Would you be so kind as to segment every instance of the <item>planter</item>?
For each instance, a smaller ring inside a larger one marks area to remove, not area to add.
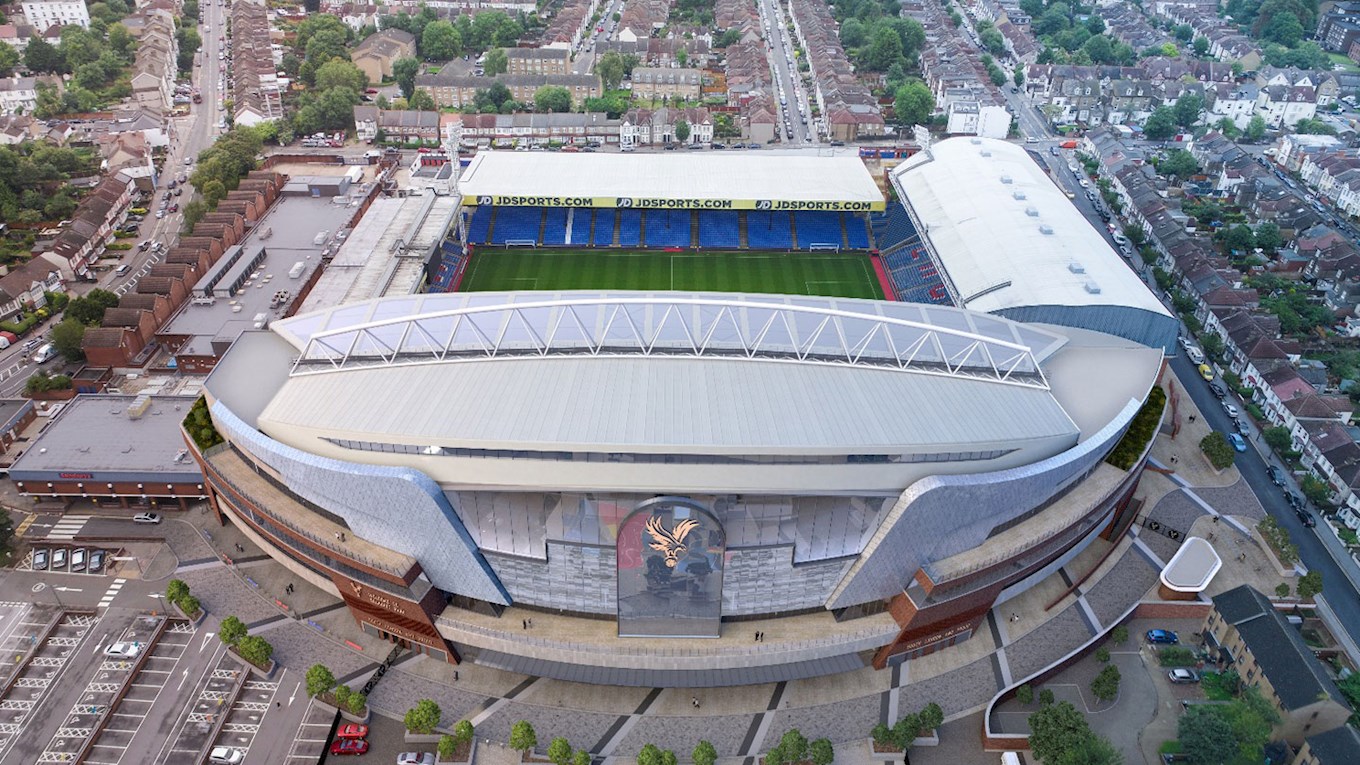
[[[230,647],[226,653],[235,661],[248,669],[253,673],[261,676],[267,679],[272,677],[278,665],[276,661],[271,659],[267,668],[263,668],[244,658],[239,655],[234,647]]]
[[[404,731],[404,743],[423,745],[436,745],[443,734],[439,733],[424,734],[414,733],[410,731]]]
[[[339,712],[343,721],[364,724],[370,723],[372,716],[372,709],[365,706],[361,714],[355,714],[346,709],[341,709],[334,701],[334,697],[328,693],[313,697],[314,703],[322,709],[333,712]]]
[[[870,739],[871,760],[875,762],[897,762],[903,760],[903,753],[901,749],[888,745],[881,745]],[[911,747],[934,747],[939,745],[938,730],[932,730],[918,736],[912,743]]]
[[[172,603],[175,612],[195,626],[199,625],[204,619],[206,615],[206,610],[200,607],[195,615],[192,616],[184,612],[178,603]]]
[[[454,755],[450,758],[444,758],[436,754],[436,762],[440,765],[454,765],[460,763],[469,763],[473,761],[477,744],[477,740],[475,735],[472,740],[468,742],[460,744],[455,750]]]

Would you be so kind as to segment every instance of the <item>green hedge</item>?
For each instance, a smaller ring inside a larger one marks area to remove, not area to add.
[[[1106,462],[1122,470],[1129,470],[1141,455],[1150,441],[1154,438],[1166,403],[1166,393],[1161,387],[1153,387],[1147,399],[1133,419],[1124,436],[1106,458]]]
[[[195,402],[183,422],[183,426],[193,439],[200,450],[205,450],[220,443],[224,440],[211,421],[205,399],[201,396]]]
[[[25,334],[41,321],[41,317],[35,314],[31,313],[24,315],[23,319],[17,322],[11,321],[0,321],[0,329],[21,336]]]

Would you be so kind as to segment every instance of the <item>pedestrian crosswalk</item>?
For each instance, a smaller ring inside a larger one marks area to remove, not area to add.
[[[74,538],[92,516],[88,515],[65,515],[58,521],[48,533],[46,538],[56,540],[69,540]]]
[[[98,604],[99,608],[106,608],[110,606],[113,600],[124,585],[127,580],[122,578],[116,578],[106,591]]]

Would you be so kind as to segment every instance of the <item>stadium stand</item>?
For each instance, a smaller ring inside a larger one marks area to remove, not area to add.
[[[747,235],[748,247],[752,249],[793,249],[793,235],[789,214],[784,212],[747,211]]]
[[[945,305],[952,304],[937,266],[932,260],[910,218],[903,208],[892,206],[884,213],[873,216],[870,221],[886,270],[901,301]]]
[[[441,243],[439,252],[440,258],[438,269],[430,288],[430,292],[449,292],[457,282],[465,264],[465,254],[463,248],[455,241],[446,240]]]
[[[870,250],[870,242],[865,219],[854,214],[846,213],[844,217],[844,225],[846,233],[847,246],[853,250]]]
[[[698,216],[699,246],[704,248],[725,249],[737,249],[740,245],[739,214],[733,211],[708,211],[700,210]]]
[[[596,246],[612,246],[617,213],[616,209],[595,209],[594,214],[594,226],[591,238],[591,243]]]
[[[650,210],[644,212],[646,247],[689,247],[691,240],[691,212],[687,210]]]
[[[639,247],[642,242],[642,211],[634,209],[619,210],[619,245],[625,247]]]
[[[841,214],[837,212],[809,211],[793,213],[794,222],[799,248],[806,250],[815,248],[822,249],[832,248],[840,249],[843,245]]]
[[[497,208],[495,223],[492,229],[490,243],[495,244],[518,243],[523,244],[532,243],[536,244],[539,240],[539,232],[545,209],[540,207],[506,206]]]
[[[543,228],[542,245],[547,246],[560,246],[566,244],[567,220],[570,208],[553,207],[545,209],[545,216]]]
[[[493,208],[489,206],[480,206],[475,210],[468,227],[468,242],[479,244],[488,242],[488,236],[493,216]]]

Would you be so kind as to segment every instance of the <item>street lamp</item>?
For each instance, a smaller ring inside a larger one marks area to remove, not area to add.
[[[160,599],[159,600],[161,607],[162,613],[168,613],[168,607],[164,598],[164,593],[160,592],[155,593],[147,593],[148,597]]]

